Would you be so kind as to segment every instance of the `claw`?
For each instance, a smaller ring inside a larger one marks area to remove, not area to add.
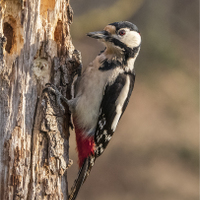
[[[46,91],[50,92],[54,94],[56,98],[55,97],[56,101],[56,105],[58,105],[60,109],[64,112],[65,112],[64,106],[62,105],[61,100],[62,100],[68,104],[68,102],[69,100],[63,96],[56,86],[54,84],[48,83],[44,85],[47,87],[42,91],[48,90]]]

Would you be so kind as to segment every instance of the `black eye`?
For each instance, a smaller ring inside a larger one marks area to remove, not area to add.
[[[119,35],[123,36],[124,34],[125,36],[126,31],[124,30],[120,30],[119,33]]]

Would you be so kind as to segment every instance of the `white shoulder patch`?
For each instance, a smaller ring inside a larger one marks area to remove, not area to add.
[[[125,101],[128,96],[129,89],[130,85],[130,79],[128,75],[126,78],[126,82],[116,102],[116,115],[112,123],[111,128],[114,132],[115,131],[121,115],[122,113],[122,109]]]

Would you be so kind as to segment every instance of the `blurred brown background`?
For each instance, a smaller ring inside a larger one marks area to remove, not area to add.
[[[198,101],[198,76],[199,40],[198,36],[199,28],[199,0],[100,0],[71,0],[71,4],[74,11],[74,17],[71,34],[75,47],[82,52],[83,64],[86,65],[93,60],[103,47],[100,43],[86,36],[86,32],[101,30],[109,23],[116,21],[128,20],[137,25],[142,35],[142,44],[140,54],[135,63],[136,75],[135,87],[129,104],[119,124],[115,135],[102,156],[98,159],[88,179],[82,188],[78,196],[78,200],[197,200],[199,195],[198,167],[199,163],[198,148],[199,143],[198,132],[199,128],[198,123],[199,108]],[[70,157],[74,162],[68,173],[71,186],[78,170],[74,135],[72,131],[70,141]]]

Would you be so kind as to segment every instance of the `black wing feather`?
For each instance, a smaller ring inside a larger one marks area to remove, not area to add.
[[[134,86],[135,76],[134,74],[128,74],[123,73],[118,76],[115,81],[112,85],[107,85],[105,91],[102,102],[100,107],[100,111],[98,121],[94,138],[96,146],[96,153],[95,151],[96,157],[97,157],[101,155],[108,144],[114,132],[111,128],[111,126],[116,115],[116,101],[120,94],[126,82],[126,77],[129,76],[130,80],[130,86],[128,94],[123,106],[121,117],[124,112],[127,106]]]

